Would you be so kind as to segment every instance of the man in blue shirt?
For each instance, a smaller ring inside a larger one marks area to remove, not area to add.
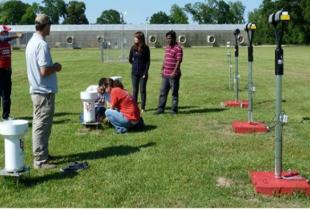
[[[47,15],[38,15],[35,20],[35,25],[36,31],[28,43],[26,49],[26,54],[27,72],[30,88],[30,92],[33,104],[33,113],[32,140],[33,144],[34,168],[38,169],[47,168],[56,168],[54,164],[49,163],[48,142],[51,132],[55,107],[55,95],[58,91],[57,78],[56,73],[61,71],[62,67],[59,63],[53,63],[49,47],[44,38],[50,34],[51,21]]]

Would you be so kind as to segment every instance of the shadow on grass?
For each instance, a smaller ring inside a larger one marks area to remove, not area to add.
[[[181,114],[193,114],[208,113],[222,112],[228,109],[224,108],[197,108],[199,109],[195,109],[183,110],[182,112],[182,110],[177,113]]]
[[[75,154],[68,155],[64,156],[54,156],[55,161],[53,161],[53,163],[58,164],[70,162],[90,160],[99,159],[103,159],[108,157],[117,156],[126,156],[135,153],[139,152],[141,149],[155,146],[156,144],[155,142],[151,142],[146,144],[138,146],[132,146],[124,145],[108,147],[98,151],[92,151]],[[65,174],[60,172],[57,172],[47,175],[34,177],[24,178],[20,180],[20,184],[21,184],[25,187],[32,187],[47,182],[56,180],[69,179],[70,179],[78,175],[78,173],[76,172],[65,173]],[[62,159],[62,161],[57,162],[57,159]]]
[[[54,114],[54,117],[58,117],[67,116],[78,115],[76,116],[80,115],[80,113],[68,112],[58,112]],[[24,116],[22,117],[15,117],[15,119],[31,120],[34,118],[31,116]]]
[[[55,120],[53,121],[53,125],[63,124],[68,123],[72,121],[71,119],[65,119],[61,120]],[[30,123],[28,124],[31,129],[32,127],[32,122],[28,122]]]
[[[197,108],[197,106],[179,106],[178,108],[179,110],[183,110],[188,109]],[[157,108],[150,108],[152,109],[147,109],[147,111],[157,111]],[[167,110],[171,110],[171,108],[172,107],[168,106],[164,109]]]
[[[145,125],[143,128],[139,129],[132,129],[128,130],[128,133],[133,133],[142,132],[146,132],[154,130],[158,127],[154,125]]]
[[[21,179],[20,182],[23,186],[27,187],[31,187],[42,184],[43,183],[55,180],[70,179],[78,175],[78,173],[76,172],[64,173],[58,172],[56,172],[54,173],[42,176],[33,177],[25,178]]]
[[[264,100],[262,101],[256,102],[257,105],[266,104],[273,103],[276,101],[272,100]],[[282,103],[286,103],[286,100],[284,99],[283,98]]]
[[[53,161],[53,163],[58,164],[70,162],[81,161],[89,160],[102,159],[115,156],[126,156],[135,153],[139,152],[141,149],[155,146],[156,144],[155,142],[151,142],[146,144],[138,146],[131,146],[125,145],[115,146],[104,148],[98,151],[92,151],[84,152],[62,156],[56,156],[54,157],[55,161]]]
[[[61,120],[57,120],[53,121],[53,124],[63,124],[68,123],[72,121],[71,119],[65,119]]]
[[[301,122],[304,123],[310,123],[310,117],[303,117]]]

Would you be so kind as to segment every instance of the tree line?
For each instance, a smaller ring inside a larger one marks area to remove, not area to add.
[[[252,11],[247,15],[250,22],[255,22],[258,28],[256,33],[255,44],[269,44],[274,43],[274,36],[273,31],[268,21],[268,16],[272,13],[282,8],[288,10],[292,18],[288,26],[288,32],[285,33],[283,41],[288,44],[310,44],[310,0],[263,0],[259,8]],[[146,20],[151,24],[188,24],[190,16],[193,21],[199,24],[241,24],[245,23],[244,17],[245,7],[241,1],[205,0],[180,6],[176,4],[171,6],[169,15],[162,11],[157,12],[153,14]],[[9,0],[0,2],[0,23],[5,24],[21,24],[33,24],[36,14],[40,13],[44,13],[50,16],[53,24],[90,24],[85,14],[86,6],[84,2],[71,0],[67,3],[63,0],[42,0],[41,4],[35,3],[31,4],[25,3],[20,0]],[[110,9],[102,11],[101,15],[96,19],[96,24],[125,24],[123,14],[116,10]]]
[[[31,4],[25,3],[19,0],[9,0],[7,1],[2,1],[0,4],[0,23],[3,24],[20,25],[33,24],[36,14],[43,13],[47,14],[51,19],[53,24],[89,24],[88,20],[85,14],[86,6],[84,2],[74,1],[70,1],[66,3],[62,0],[42,0],[42,4],[35,3]]]
[[[30,4],[22,2],[21,0],[9,0],[0,2],[0,22],[2,23],[15,25],[16,24],[32,24],[37,13],[44,13],[51,17],[53,24],[90,24],[85,14],[86,6],[84,2],[80,1],[70,1],[67,3],[63,0],[42,0],[42,4],[36,3]],[[219,24],[240,23],[244,23],[244,15],[245,7],[241,1],[227,3],[223,0],[209,0],[205,2],[197,2],[193,4],[187,4],[181,7],[176,4],[172,5],[170,10],[170,14],[160,11],[152,15],[149,20],[150,24],[189,24],[188,15],[192,16],[194,22],[201,24],[207,23],[211,24],[215,23]],[[125,23],[124,18],[120,12],[116,10],[111,9],[109,10],[104,10],[97,19],[96,24],[121,24]]]
[[[286,44],[310,44],[310,0],[279,0],[275,1],[271,0],[263,0],[263,1],[259,8],[249,13],[249,21],[257,24],[258,28],[254,39],[256,44],[274,44],[274,32],[271,26],[268,22],[268,18],[270,14],[278,10],[283,9],[287,10],[291,16],[291,20],[286,28],[286,33],[284,33],[283,42]]]

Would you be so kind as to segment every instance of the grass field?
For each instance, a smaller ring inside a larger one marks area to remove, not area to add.
[[[309,198],[299,194],[289,197],[264,197],[254,193],[248,173],[252,170],[274,171],[274,131],[261,135],[235,135],[231,129],[231,121],[236,120],[246,120],[248,111],[239,109],[220,109],[220,103],[226,100],[234,99],[234,92],[228,90],[228,68],[225,48],[208,48],[206,49],[184,49],[183,76],[181,80],[180,97],[180,113],[176,116],[167,115],[153,116],[158,100],[160,81],[160,70],[163,54],[163,49],[152,49],[152,61],[148,86],[147,113],[142,114],[147,125],[146,132],[133,132],[118,136],[112,128],[106,128],[98,133],[80,133],[79,114],[83,109],[78,94],[90,84],[96,84],[100,77],[116,75],[122,75],[125,87],[131,90],[130,67],[127,63],[121,64],[101,64],[99,50],[95,49],[71,50],[53,50],[53,59],[63,64],[63,71],[58,75],[59,83],[59,91],[56,102],[56,112],[50,144],[50,153],[57,157],[58,169],[43,171],[31,170],[30,177],[23,179],[17,188],[12,178],[0,178],[0,207],[310,207]],[[310,121],[301,122],[304,117],[310,118],[310,94],[309,90],[310,76],[310,62],[309,57],[310,47],[285,47],[285,73],[283,81],[284,110],[289,116],[289,122],[284,129],[284,153],[283,164],[285,169],[297,169],[306,177],[310,177],[309,161],[310,157]],[[255,51],[254,78],[257,90],[255,97],[254,119],[273,124],[275,102],[274,47],[256,47]],[[13,71],[12,117],[31,120],[32,112],[32,104],[30,98],[23,51],[15,51]],[[247,99],[247,63],[246,48],[242,48],[240,53],[241,95],[243,99]],[[61,175],[59,169],[74,161],[87,161],[90,165],[89,169],[75,174]],[[32,165],[31,128],[25,139],[26,164]],[[3,155],[3,141],[0,141],[1,155]],[[224,185],[219,184],[219,179],[227,181]],[[0,156],[0,167],[5,160]],[[169,95],[168,107],[172,101]]]

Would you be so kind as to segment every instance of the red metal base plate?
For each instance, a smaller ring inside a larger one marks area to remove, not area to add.
[[[265,133],[269,131],[268,126],[262,123],[256,122],[248,122],[234,121],[232,124],[233,131],[236,133],[246,134],[249,133]]]
[[[306,195],[310,196],[310,186],[307,180],[299,175],[299,174],[295,172],[296,173],[283,172],[283,175],[288,175],[284,178],[280,179],[275,179],[274,172],[251,172],[251,180],[256,192],[265,195],[273,196],[274,195],[290,195],[297,192],[306,194]]]
[[[244,100],[240,101],[232,100],[234,101],[228,101],[224,102],[224,106],[227,107],[237,107],[244,108],[248,108],[248,101]]]

